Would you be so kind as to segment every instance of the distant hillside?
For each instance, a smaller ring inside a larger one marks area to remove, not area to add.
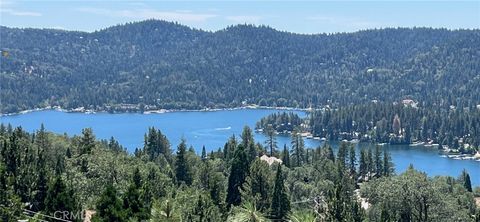
[[[385,29],[336,34],[303,35],[277,31],[271,28],[246,25],[233,26],[217,32],[207,32],[164,21],[150,20],[141,22],[115,26],[91,33],[43,29],[24,29],[0,27],[0,48],[9,54],[1,57],[0,84],[0,111],[4,113],[39,107],[59,105],[65,108],[87,107],[99,109],[106,109],[123,104],[145,105],[149,108],[178,108],[193,109],[209,107],[230,107],[239,106],[243,103],[276,106],[308,107],[312,106],[358,104],[373,100],[386,101],[396,101],[407,98],[419,101],[420,105],[473,106],[480,103],[480,30],[466,30],[452,31],[444,29],[414,28]]]

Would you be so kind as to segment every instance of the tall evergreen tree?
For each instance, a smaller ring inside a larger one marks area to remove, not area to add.
[[[294,157],[295,165],[297,167],[298,167],[302,166],[305,161],[305,157],[304,142],[302,137],[298,129],[295,129],[292,133],[291,139],[292,149],[293,152],[292,157]]]
[[[278,165],[275,179],[274,188],[271,205],[271,215],[272,219],[277,220],[286,221],[287,217],[288,213],[289,214],[291,209],[290,202],[286,188],[284,184],[284,179],[283,174],[281,168],[283,167],[280,165]]]
[[[135,168],[132,178],[131,184],[129,186],[123,198],[123,207],[126,213],[129,217],[134,218],[138,220],[143,220],[148,218],[148,215],[145,209],[144,203],[141,197],[142,177],[140,172],[138,168]]]
[[[460,178],[461,178],[462,185],[464,186],[464,187],[468,192],[472,192],[472,186],[470,177],[469,173],[465,170],[463,170]]]
[[[57,211],[67,212],[72,213],[77,213],[78,207],[77,209],[77,204],[75,199],[75,195],[72,189],[68,188],[59,175],[57,175],[50,185],[45,199],[45,211],[47,215],[53,215]]]
[[[204,161],[208,160],[207,159],[207,155],[205,147],[206,146],[202,146],[201,160]]]
[[[375,146],[374,157],[374,169],[377,176],[381,176],[382,175],[384,170],[383,170],[382,153],[380,149],[380,146],[376,145],[378,146]]]
[[[367,172],[371,174],[374,172],[374,165],[372,149],[370,148],[367,149],[366,162],[367,168]]]
[[[325,143],[322,148],[322,156],[323,156],[327,159],[332,160],[330,161],[335,162],[335,156],[332,148],[329,144]]]
[[[226,159],[228,161],[232,159],[235,153],[235,149],[237,146],[237,141],[235,135],[232,135],[227,142],[224,147],[223,153],[224,155],[224,159]]]
[[[341,142],[339,148],[337,155],[337,162],[342,165],[343,168],[346,168],[347,158],[349,150],[348,149],[349,144],[346,142]]]
[[[46,163],[44,155],[44,149],[40,147],[38,147],[38,154],[36,168],[37,173],[38,171],[37,178],[35,185],[35,194],[33,202],[33,207],[35,211],[40,211],[44,210],[45,206],[44,204],[48,189],[48,179],[47,174]],[[37,137],[37,138],[42,137],[40,133],[39,133]]]
[[[15,194],[13,187],[13,176],[7,176],[5,166],[0,162],[0,221],[17,221],[22,216],[24,205],[21,201],[20,197]]]
[[[284,144],[284,148],[282,152],[282,162],[286,167],[290,167],[291,166],[290,163],[290,155],[289,150],[286,145],[287,144]]]
[[[356,164],[357,162],[355,150],[355,146],[350,146],[349,155],[349,160],[350,174],[355,176],[356,174]]]
[[[383,171],[382,175],[385,176],[391,176],[394,172],[394,166],[391,159],[389,152],[386,150],[384,151],[383,164]]]
[[[235,152],[230,169],[230,173],[228,179],[227,195],[226,199],[227,207],[231,207],[231,205],[238,206],[241,202],[241,196],[240,189],[245,181],[249,168],[247,155],[244,149],[243,145],[239,145]]]
[[[256,205],[260,210],[264,211],[268,209],[270,205],[270,195],[273,187],[270,168],[267,162],[259,159],[255,159],[252,163],[250,167],[248,175],[242,189],[242,201],[247,200],[256,203]]]
[[[266,131],[267,139],[265,142],[266,145],[269,149],[270,156],[274,157],[277,148],[277,144],[276,133],[275,129],[270,125],[268,125]]]
[[[361,177],[365,177],[366,176],[368,172],[367,157],[366,158],[367,153],[365,149],[363,147],[360,151],[359,169],[359,172]]]
[[[258,155],[254,140],[253,133],[250,127],[246,126],[243,129],[241,138],[242,140],[242,144],[247,152],[248,156],[250,162],[254,160]]]
[[[186,150],[187,148],[185,139],[182,139],[177,149],[176,162],[175,161],[176,166],[175,170],[177,183],[179,184],[183,182],[187,185],[191,185],[193,180],[191,171],[190,166],[187,162]]]
[[[86,128],[82,130],[82,135],[80,143],[80,155],[86,154],[90,154],[94,148],[95,146],[95,136],[91,128]]]
[[[113,185],[114,184],[108,183],[104,191],[101,195],[96,205],[96,212],[93,217],[91,221],[98,222],[111,222],[109,221],[121,222],[126,221],[127,215],[123,209],[121,200],[117,197],[118,195],[117,191]]]

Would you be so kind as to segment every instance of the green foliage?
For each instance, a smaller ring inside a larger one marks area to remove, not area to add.
[[[148,133],[145,137],[145,143],[143,151],[150,161],[155,161],[162,156],[168,161],[170,162],[172,153],[171,155],[170,143],[166,136],[162,134],[161,130],[157,130],[153,127],[152,127],[148,129]]]
[[[118,221],[116,222],[126,221],[127,215],[122,206],[121,200],[117,197],[118,195],[117,191],[112,184],[108,184],[103,192],[100,196],[98,201],[96,205],[96,212],[91,221],[99,221],[97,222],[106,221],[104,222],[111,221]]]
[[[288,215],[290,212],[291,208],[290,204],[290,200],[284,183],[284,176],[282,172],[282,166],[278,164],[275,180],[270,208],[270,214],[272,219],[277,220],[286,220]]]
[[[298,210],[292,212],[289,217],[291,221],[292,222],[316,222],[317,220],[317,216],[312,212],[308,210]]]
[[[266,141],[265,142],[266,147],[269,149],[269,156],[273,157],[274,156],[276,155],[276,149],[278,148],[277,145],[276,132],[272,126],[270,125],[269,124],[265,130],[265,133],[267,137]]]
[[[211,198],[207,195],[203,194],[199,194],[196,200],[195,201],[195,205],[191,211],[186,219],[186,221],[206,222],[217,221],[222,221],[222,216],[218,207],[213,203]]]
[[[177,183],[184,183],[187,185],[191,185],[193,181],[192,174],[192,170],[187,160],[186,145],[186,141],[184,140],[183,139],[177,149],[177,152],[175,166],[176,164],[175,172]]]
[[[258,155],[258,151],[256,145],[255,147],[255,143],[252,130],[247,126],[246,125],[243,129],[241,137],[242,141],[242,144],[246,151],[247,151],[249,160],[250,162],[254,160]]]
[[[256,158],[250,166],[249,172],[242,189],[242,201],[249,201],[256,204],[255,205],[259,211],[266,212],[270,206],[271,200],[271,194],[273,190],[273,175],[267,162]]]
[[[148,214],[147,214],[144,200],[141,198],[142,190],[141,191],[142,185],[142,177],[138,168],[136,168],[133,174],[131,183],[126,191],[123,196],[123,207],[125,212],[130,218],[134,218],[136,220],[144,220],[148,218]]]
[[[54,215],[55,211],[74,213],[78,212],[79,210],[75,197],[74,191],[70,188],[67,187],[60,176],[57,176],[50,184],[48,190],[45,200],[45,213],[48,215]]]
[[[282,112],[280,113],[274,113],[262,118],[256,123],[256,127],[254,127],[258,130],[262,130],[266,131],[269,126],[271,126],[276,132],[281,133],[290,133],[294,131],[294,129],[299,129],[302,123],[303,123],[303,119],[301,118],[296,114],[292,112]]]
[[[12,182],[12,177],[7,177],[6,172],[4,165],[0,162],[0,220],[8,222],[13,222],[22,217],[23,209],[23,205],[20,198],[15,193],[13,189]]]
[[[293,166],[300,167],[305,161],[305,151],[304,142],[302,137],[298,129],[295,129],[292,133],[291,137],[292,153],[292,161],[293,161],[295,165]]]
[[[226,203],[229,208],[232,205],[238,206],[241,202],[241,195],[240,190],[244,183],[249,169],[248,159],[245,151],[243,145],[239,145],[235,151],[235,152],[230,169],[230,173],[228,179]]]
[[[475,211],[472,194],[465,189],[462,184],[457,183],[448,178],[442,177],[430,179],[423,173],[417,171],[410,167],[406,172],[394,177],[384,177],[370,182],[362,186],[362,194],[371,205],[368,215],[370,220],[406,221],[472,221],[471,215],[473,215]]]
[[[250,129],[244,129],[241,143],[237,143],[235,137],[231,137],[226,145],[227,156],[222,150],[212,152],[202,160],[191,148],[187,150],[185,140],[181,143],[170,161],[159,151],[152,160],[147,154],[148,144],[135,155],[124,152],[115,142],[95,141],[95,134],[70,137],[46,132],[43,127],[35,134],[31,134],[20,128],[13,129],[0,124],[0,218],[4,221],[12,221],[23,218],[22,211],[26,203],[32,203],[33,208],[49,215],[56,210],[78,212],[82,209],[91,209],[97,211],[92,221],[136,221],[141,220],[164,221],[265,221],[267,216],[272,219],[308,221],[312,220],[341,221],[473,221],[477,211],[472,197],[479,193],[477,188],[469,192],[469,175],[465,172],[457,179],[446,177],[429,178],[424,174],[411,169],[398,176],[394,176],[391,158],[387,150],[382,150],[378,147],[362,148],[358,160],[353,146],[345,142],[336,157],[328,144],[314,149],[305,149],[301,165],[290,168],[275,164],[276,175],[267,163],[252,155],[243,145],[254,147],[257,152],[261,146],[255,145]],[[190,182],[174,183],[184,171],[178,169],[187,169]],[[295,162],[295,148],[291,155],[285,145],[281,159],[291,158]],[[356,171],[361,177],[361,196],[357,195]],[[366,212],[359,206],[362,199],[371,205]],[[90,144],[91,150],[85,152],[85,144]],[[302,211],[306,209],[314,209],[314,214]],[[82,165],[83,160],[87,161],[88,165]],[[35,219],[43,219],[38,214]],[[151,130],[157,135],[158,130]]]
[[[47,29],[27,29],[0,27],[0,47],[13,53],[7,58],[2,58],[2,70],[0,74],[2,105],[0,109],[1,113],[58,105],[66,109],[81,107],[111,111],[141,111],[151,109],[189,109],[235,107],[245,103],[273,106],[304,107],[312,106],[357,104],[374,100],[391,102],[406,98],[412,98],[428,105],[472,107],[478,104],[477,90],[480,83],[475,77],[478,73],[479,30],[456,30],[421,28],[391,28],[350,33],[303,35],[279,31],[263,26],[242,25],[232,26],[217,32],[208,32],[189,28],[175,23],[155,20],[148,20],[105,28],[93,33]]]
[[[380,143],[403,144],[408,144],[412,142],[422,142],[434,144],[443,144],[443,148],[447,147],[458,152],[473,154],[480,144],[479,137],[476,135],[480,128],[480,110],[476,108],[468,109],[453,109],[449,107],[430,107],[426,106],[412,107],[411,105],[384,103],[370,103],[366,104],[346,106],[335,109],[326,109],[313,112],[309,120],[311,131],[315,136],[324,137],[333,140],[341,140],[345,139],[350,140],[355,138],[360,140]]]
[[[465,189],[469,192],[470,192],[474,191],[472,190],[472,186],[470,176],[466,170],[463,170],[461,175],[460,178],[460,182],[463,182],[463,185]]]
[[[282,163],[287,167],[290,167],[291,166],[290,159],[290,154],[289,150],[286,145],[287,144],[284,144],[284,148],[282,152],[281,159],[282,159]]]
[[[181,216],[180,209],[177,208],[174,201],[169,198],[167,198],[161,201],[154,201],[152,207],[150,221],[153,222],[180,222],[182,221]]]
[[[230,222],[264,222],[268,221],[266,217],[259,211],[257,209],[255,203],[246,201],[240,206],[242,207],[238,207],[238,206],[233,208],[233,213],[228,217],[227,221]]]

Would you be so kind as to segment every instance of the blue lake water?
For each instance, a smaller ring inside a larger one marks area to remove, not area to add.
[[[244,126],[249,126],[253,129],[259,119],[269,114],[281,111],[273,109],[240,109],[236,110],[201,112],[172,112],[157,114],[138,114],[130,113],[118,114],[98,113],[94,114],[76,113],[68,113],[52,110],[41,111],[24,114],[0,117],[0,122],[6,124],[10,123],[14,126],[20,126],[29,131],[36,131],[43,122],[47,130],[57,133],[65,133],[69,135],[80,134],[83,128],[91,127],[98,139],[107,139],[113,136],[131,152],[137,147],[142,147],[144,135],[150,126],[160,129],[169,139],[174,149],[182,137],[186,139],[188,144],[192,146],[199,152],[204,145],[207,150],[215,150],[223,146],[229,137],[233,135],[239,136]],[[392,145],[387,145],[382,147],[390,151],[397,173],[402,172],[412,163],[416,169],[426,172],[429,176],[448,175],[457,177],[464,168],[470,173],[474,186],[480,186],[480,162],[472,160],[457,160],[441,157],[436,149],[422,146]],[[279,147],[290,144],[290,138],[286,136],[278,136],[277,141]],[[306,147],[316,147],[322,144],[317,140],[305,139]],[[262,134],[255,133],[255,140],[262,143],[266,140]],[[371,144],[359,143],[356,147],[371,147]],[[305,112],[295,111],[298,115],[305,116]],[[335,148],[339,142],[330,142]]]

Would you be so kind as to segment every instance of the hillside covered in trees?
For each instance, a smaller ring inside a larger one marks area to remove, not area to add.
[[[357,140],[377,143],[404,144],[420,143],[428,145],[438,144],[438,148],[453,153],[474,154],[480,147],[480,109],[452,109],[413,107],[409,105],[402,104],[369,103],[362,105],[355,105],[336,108],[326,108],[313,111],[306,118],[301,118],[296,114],[289,112],[274,113],[259,120],[256,125],[256,129],[262,131],[267,135],[274,133],[293,133],[303,132],[312,137],[321,138],[328,140]]]
[[[245,127],[240,138],[232,137],[226,142],[224,150],[204,152],[199,155],[183,141],[177,146],[175,154],[169,141],[159,129],[150,128],[145,136],[145,146],[130,155],[114,139],[98,141],[91,129],[84,129],[81,135],[70,137],[47,132],[43,126],[34,133],[28,133],[20,127],[14,129],[10,126],[0,125],[0,217],[2,221],[16,221],[20,219],[55,221],[53,217],[71,221],[82,221],[86,212],[95,212],[91,221],[169,221],[173,222],[188,221],[208,222],[225,221],[245,222],[250,221],[287,221],[300,222],[335,221],[479,221],[480,209],[475,205],[474,196],[480,196],[480,188],[472,188],[470,175],[465,171],[457,178],[441,176],[431,178],[411,167],[402,173],[396,176],[389,152],[380,148],[362,148],[358,156],[353,145],[344,142],[340,145],[336,154],[329,145],[312,149],[296,143],[292,137],[292,147],[285,147],[282,153],[274,152],[273,156],[282,160],[281,164],[277,162],[270,163],[258,157],[267,152],[266,148],[254,141],[251,128]]]
[[[83,107],[90,109],[104,110],[187,109],[234,107],[250,104],[273,106],[306,107],[334,106],[356,104],[374,100],[391,102],[403,99],[413,99],[423,106],[442,106],[473,107],[480,103],[480,62],[480,30],[454,30],[423,28],[393,28],[361,31],[352,33],[305,35],[277,31],[265,26],[238,25],[214,32],[193,29],[178,24],[154,20],[148,20],[108,28],[90,33],[47,29],[25,29],[0,27],[0,47],[2,51],[0,76],[1,92],[0,113],[16,112],[27,109],[57,106],[68,109]]]

